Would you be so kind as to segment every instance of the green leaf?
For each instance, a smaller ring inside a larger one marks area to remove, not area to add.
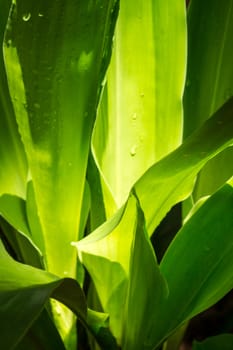
[[[189,135],[222,106],[233,94],[233,69],[231,57],[233,52],[232,42],[233,28],[233,0],[227,0],[222,4],[217,0],[208,1],[192,0],[188,13],[188,59],[186,85],[184,97],[184,133],[186,138]]]
[[[157,337],[156,345],[160,344],[165,338],[179,326],[197,314],[211,306],[231,290],[233,286],[233,257],[232,253],[233,245],[232,239],[233,229],[233,217],[232,213],[233,203],[233,187],[226,185],[206,201],[201,207],[181,229],[169,247],[160,265],[161,272],[166,280],[169,288],[169,294],[167,299],[161,302],[160,306],[157,310],[157,317],[159,321],[156,329]]]
[[[104,312],[108,313],[110,317],[110,327],[119,344],[123,345],[123,349],[142,349],[144,345],[150,348],[153,343],[153,339],[154,333],[150,331],[156,326],[157,322],[156,317],[152,317],[148,320],[148,310],[152,308],[156,309],[166,293],[166,285],[160,273],[153,250],[146,233],[144,225],[144,216],[138,205],[136,198],[132,194],[128,200],[126,205],[118,211],[115,215],[87,237],[76,243],[80,259],[87,269],[95,285]],[[145,274],[148,269],[150,265],[149,271]]]
[[[233,51],[232,43],[233,29],[233,0],[226,0],[223,5],[217,0],[209,1],[193,0],[188,11],[188,61],[186,87],[184,97],[184,133],[185,137],[202,124],[207,119],[228,99],[233,95],[233,67],[231,58]],[[195,200],[204,195],[211,194],[217,190],[233,173],[233,149],[229,149],[207,164],[199,174],[197,183],[195,187],[194,196]]]
[[[28,225],[30,229],[30,233],[32,237],[33,241],[40,250],[44,256],[46,255],[46,251],[45,249],[43,233],[41,225],[36,202],[35,194],[32,181],[27,182],[26,204],[26,214]]]
[[[16,347],[16,350],[50,350],[54,349],[59,350],[65,350],[65,347],[54,324],[45,309],[42,312],[27,333]]]
[[[156,310],[160,307],[161,302],[167,294],[168,290],[160,271],[152,246],[145,228],[144,216],[137,202],[137,227],[134,232],[134,235],[131,247],[130,264],[129,281],[127,293],[127,297],[125,303],[125,315],[123,331],[122,349],[127,350],[131,350],[152,349],[155,342],[157,325],[159,321],[156,314]]]
[[[45,271],[21,264],[13,260],[6,252],[3,247],[2,243],[0,243],[0,312],[1,346],[5,349],[10,349],[15,346],[20,341],[39,315],[48,299],[51,297],[55,298],[61,302],[65,302],[68,307],[75,312],[78,317],[85,322],[87,310],[84,294],[76,281],[69,279],[61,279]]]
[[[130,256],[129,255],[135,224],[136,212],[135,201],[131,196],[125,208],[125,206],[118,210],[115,215],[94,231],[94,232],[78,242],[73,243],[77,248],[79,257],[91,276],[96,288],[97,293],[104,311],[110,315],[110,327],[119,344],[122,331],[123,310],[125,302],[126,293],[127,277],[129,273]]]
[[[202,342],[194,342],[193,346],[193,350],[232,350],[233,346],[233,335],[231,334],[223,334],[208,338]]]
[[[205,164],[210,159],[232,144],[233,140],[233,97],[224,106],[215,113],[213,117],[208,120],[201,128],[196,131],[189,137],[185,141],[178,149],[174,151],[150,168],[138,181],[134,187],[140,202],[140,204],[145,215],[147,229],[150,236],[161,220],[171,208],[175,204],[189,196],[192,191],[196,175]]]
[[[60,276],[76,276],[76,251],[71,247],[70,242],[78,239],[85,182],[86,169],[92,130],[102,83],[111,52],[112,37],[117,14],[117,0],[97,2],[52,2],[49,6],[46,0],[40,0],[35,3],[27,0],[13,2],[4,42],[4,53],[9,86],[20,131],[26,151],[31,173],[40,222],[43,231],[46,254],[45,261],[48,270]]]
[[[93,147],[95,158],[100,169],[106,210],[108,217],[125,202],[133,184],[150,166],[179,145],[182,138],[182,98],[186,67],[186,11],[184,1],[167,1],[163,0],[151,1],[134,0],[134,1],[122,0],[121,4],[114,42],[113,56],[108,70],[106,87],[101,102],[93,137]]]
[[[18,132],[18,128],[15,119],[15,115],[10,97],[4,64],[2,50],[0,52],[0,131],[0,137],[1,141],[0,146],[0,194],[8,193],[19,196],[24,198],[26,191],[26,185],[27,167],[25,155],[21,139]],[[1,0],[0,23],[0,45],[2,46],[4,32],[9,12],[11,1],[9,0]]]
[[[115,339],[109,331],[108,326],[109,328],[109,315],[104,313],[93,311],[95,310],[88,309],[87,320],[88,325],[91,331],[95,336],[98,340],[99,345],[101,346],[101,350],[116,350],[118,349],[117,344]]]
[[[0,215],[5,221],[1,220],[1,226],[6,237],[11,246],[14,250],[18,258],[24,262],[24,263],[32,265],[32,266],[41,268],[43,266],[42,257],[42,253],[37,244],[37,242],[32,235],[28,224],[26,210],[26,204],[24,200],[16,196],[6,194],[1,196],[0,197]]]

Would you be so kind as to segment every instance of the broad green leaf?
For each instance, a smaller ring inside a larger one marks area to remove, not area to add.
[[[122,350],[131,350],[152,349],[155,342],[153,338],[156,338],[156,329],[159,321],[156,314],[156,310],[160,307],[161,302],[167,294],[168,290],[160,271],[154,252],[146,231],[145,228],[144,216],[137,202],[137,225],[132,242],[131,249],[129,279],[126,301],[125,302],[125,314],[123,330]]]
[[[16,230],[3,219],[1,217],[0,221],[0,225],[4,236],[12,251],[12,252],[17,259],[19,261],[38,268],[44,268],[43,258],[41,253],[39,249],[35,245],[31,239],[23,233]]]
[[[15,252],[18,258],[27,264],[37,267],[41,268],[43,266],[42,257],[42,252],[37,244],[36,235],[33,237],[28,224],[27,218],[26,207],[26,203],[22,198],[7,194],[3,194],[5,195],[0,196],[0,215],[5,221],[1,220],[1,226],[8,241]]]
[[[202,342],[197,342],[195,341],[193,345],[193,350],[232,350],[233,346],[233,335],[231,334],[223,334],[219,335],[208,338]]]
[[[143,215],[133,194],[128,199],[127,205],[119,210],[115,215],[87,237],[76,243],[80,259],[87,269],[95,285],[103,310],[109,314],[110,318],[110,327],[119,344],[122,344],[123,349],[142,349],[142,345],[147,343],[148,347],[153,341],[153,334],[150,333],[157,321],[153,316],[148,322],[148,308],[156,308],[166,292],[166,286],[159,270],[152,248],[145,231]],[[144,273],[150,265],[150,272]],[[146,326],[144,330],[144,322]]]
[[[117,0],[97,2],[79,2],[69,1],[65,3],[53,1],[49,4],[44,0],[39,0],[35,3],[27,0],[13,2],[4,42],[4,54],[10,91],[13,102],[17,120],[25,148],[31,172],[40,222],[43,231],[46,254],[45,259],[48,270],[60,276],[76,276],[76,251],[71,247],[70,242],[78,239],[86,170],[90,141],[101,85],[110,56],[113,31],[117,13]]]
[[[118,349],[116,341],[111,334],[108,329],[109,325],[109,315],[104,313],[93,311],[95,310],[88,309],[87,320],[88,325],[91,331],[95,336],[98,340],[99,345],[101,346],[101,350],[116,350]]]
[[[186,11],[184,1],[169,1],[165,0],[149,1],[134,0],[136,1],[122,0],[116,30],[113,54],[107,76],[107,81],[100,105],[93,137],[93,151],[101,173],[106,210],[108,217],[124,203],[134,182],[153,164],[180,144],[182,136],[182,106],[181,102],[184,84],[186,68]]]
[[[76,281],[69,279],[62,279],[47,272],[30,266],[21,264],[15,261],[8,255],[3,247],[2,243],[0,243],[0,317],[1,339],[1,346],[5,349],[10,349],[18,343],[23,337],[32,324],[39,315],[48,299],[51,297],[55,298],[61,302],[65,302],[68,307],[72,310],[85,322],[87,310],[84,294]]]
[[[1,138],[0,147],[0,194],[9,193],[20,196],[24,198],[26,191],[26,184],[27,168],[25,155],[22,143],[19,135],[12,104],[9,93],[2,52],[0,49],[0,140]],[[1,8],[0,13],[0,45],[2,48],[3,37],[11,2],[10,0],[1,0],[0,5]]]
[[[205,164],[209,160],[233,143],[233,97],[225,105],[215,113],[213,117],[208,120],[201,128],[196,131],[189,137],[185,141],[178,149],[174,151],[150,168],[138,181],[134,187],[140,202],[140,204],[145,215],[147,229],[150,236],[161,220],[173,205],[186,198],[191,194],[193,187],[196,175]]]
[[[184,97],[184,133],[185,137],[202,124],[207,119],[228,99],[233,95],[233,67],[231,58],[233,53],[232,39],[233,33],[233,0],[227,0],[222,3],[217,0],[209,1],[193,0],[189,8],[188,15],[188,62],[186,87]],[[229,149],[206,165],[199,175],[194,194],[195,199],[207,194],[215,192],[233,173],[233,149]]]
[[[44,257],[47,270],[59,276],[71,276],[76,278],[77,255],[76,250],[71,247],[71,242],[80,238],[83,233],[79,231],[83,221],[81,217],[87,164],[91,136],[102,82],[110,58],[113,32],[117,14],[117,0],[100,2],[76,2],[70,1],[65,3],[53,1],[48,7],[47,1],[40,0],[35,3],[27,0],[13,2],[4,42],[4,54],[10,91],[14,106],[16,117],[28,159],[35,195],[34,208],[38,209],[38,216],[44,238],[37,236],[42,250],[44,246]],[[56,303],[53,303],[54,318],[64,339],[73,327],[74,320],[72,314]]]
[[[161,302],[160,306],[157,310],[157,317],[159,321],[156,328],[157,338],[156,345],[160,344],[165,338],[179,326],[191,318],[214,304],[232,289],[233,285],[233,242],[232,238],[233,232],[233,187],[226,185],[207,200],[202,206],[183,227],[177,235],[169,247],[160,265],[161,272],[166,280],[169,288],[169,294],[167,299]]]
[[[78,242],[73,244],[77,247],[79,257],[91,276],[96,288],[97,293],[104,311],[110,315],[110,327],[119,344],[122,331],[123,309],[125,303],[127,280],[129,272],[130,257],[129,255],[133,234],[135,228],[136,212],[135,200],[131,196],[126,207],[122,207],[115,215],[94,231],[94,232]]]
[[[50,350],[54,349],[59,350],[65,350],[65,347],[54,324],[45,309],[42,312],[27,333],[16,347],[16,350]]]

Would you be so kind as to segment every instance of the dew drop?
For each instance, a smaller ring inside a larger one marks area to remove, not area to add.
[[[44,15],[42,13],[38,13],[38,17],[43,17]]]
[[[136,120],[137,118],[137,113],[134,113],[132,116],[132,120]]]
[[[145,94],[144,93],[140,93],[140,97],[143,98],[144,98]]]
[[[29,21],[31,17],[31,13],[29,12],[27,13],[25,13],[22,17],[23,21],[27,22],[28,21]]]
[[[130,155],[133,157],[136,155],[137,147],[136,145],[133,145],[130,150]]]

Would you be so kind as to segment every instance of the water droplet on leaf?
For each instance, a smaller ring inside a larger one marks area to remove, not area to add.
[[[137,113],[134,113],[132,116],[132,120],[136,120],[137,118]]]
[[[30,20],[31,16],[31,13],[29,12],[27,13],[25,13],[22,18],[24,22],[25,21],[26,22]]]
[[[133,158],[136,154],[137,150],[137,146],[135,145],[133,145],[130,150],[130,154]]]

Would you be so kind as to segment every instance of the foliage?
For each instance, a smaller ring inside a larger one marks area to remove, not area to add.
[[[104,0],[56,1],[0,0],[0,36],[4,51],[0,56],[0,132],[1,136],[0,153],[0,220],[2,242],[0,246],[0,306],[1,346],[5,349],[51,349],[72,350],[78,348],[102,349],[145,350],[177,348],[186,324],[191,318],[214,304],[233,288],[233,214],[232,148],[233,144],[233,67],[231,63],[233,26],[233,0],[211,1],[192,0],[187,10],[185,1],[165,0],[148,1]],[[157,233],[170,210],[179,202],[182,207],[184,216],[175,218],[175,223],[182,221],[178,232],[171,230],[172,241],[164,232]],[[209,340],[203,345],[194,344],[195,349],[213,349],[213,342]],[[164,256],[160,250],[160,239],[168,240]],[[224,336],[216,341],[225,345],[231,337]],[[172,335],[179,334],[178,341]],[[156,254],[163,257],[159,262]]]

